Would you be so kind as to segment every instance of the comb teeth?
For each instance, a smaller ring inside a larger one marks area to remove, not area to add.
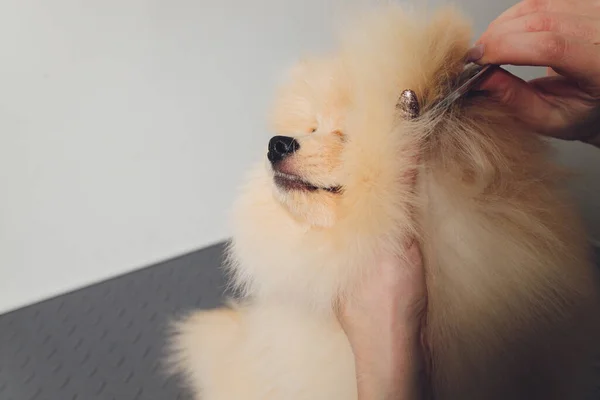
[[[437,101],[428,106],[426,111],[433,113],[434,116],[440,116],[454,104],[458,100],[465,95],[492,70],[492,65],[481,66],[474,63],[469,63],[465,65],[463,70],[451,84],[447,95],[443,96]],[[405,119],[411,120],[417,118],[421,113],[420,105],[416,94],[413,90],[407,89],[402,92],[397,102],[396,107],[402,114]]]
[[[442,112],[449,108],[452,104],[465,95],[491,71],[493,66],[489,65],[482,66],[474,63],[470,63],[466,65],[461,73],[450,87],[450,91],[448,94],[432,105],[432,108]]]

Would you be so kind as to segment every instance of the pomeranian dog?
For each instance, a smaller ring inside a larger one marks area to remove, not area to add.
[[[580,399],[591,386],[593,357],[598,354],[598,283],[584,231],[563,187],[565,174],[551,161],[547,145],[483,92],[464,97],[442,113],[435,113],[435,104],[447,94],[462,71],[471,36],[471,24],[452,8],[441,8],[429,16],[390,5],[366,13],[340,36],[338,48],[330,54],[306,59],[293,68],[278,92],[272,114],[274,136],[268,144],[265,156],[250,175],[233,212],[234,232],[227,264],[233,285],[242,293],[237,300],[220,309],[194,312],[177,323],[169,358],[175,371],[183,376],[199,400],[357,400],[357,381],[352,350],[336,316],[336,304],[351,299],[374,268],[375,256],[387,251],[402,257],[407,239],[417,237],[423,252],[428,290],[428,312],[424,330],[431,366],[429,384],[433,397],[440,400],[491,399]],[[408,88],[416,101],[407,109],[399,100]]]

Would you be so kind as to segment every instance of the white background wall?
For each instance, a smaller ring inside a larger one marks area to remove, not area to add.
[[[0,10],[0,313],[222,240],[228,236],[227,213],[245,168],[263,154],[269,134],[263,120],[274,86],[281,72],[303,52],[321,49],[330,42],[332,16],[340,2],[320,0],[113,0],[91,1],[65,0],[2,0]],[[561,158],[572,166],[593,168],[575,186],[594,232],[600,237],[600,216],[595,208],[599,194],[594,192],[600,173],[600,153],[582,146],[562,144]],[[458,1],[475,20],[476,33],[480,34],[491,20],[515,1]],[[360,1],[346,0],[345,5]]]

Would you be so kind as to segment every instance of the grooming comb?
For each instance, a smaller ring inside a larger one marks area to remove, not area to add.
[[[473,63],[468,63],[464,68],[462,73],[457,78],[453,86],[455,89],[451,90],[450,93],[434,104],[432,108],[438,109],[443,112],[459,99],[467,94],[475,86],[492,71],[494,66],[489,64],[483,66]]]
[[[439,100],[431,105],[428,110],[436,113],[441,114],[448,109],[459,99],[464,96],[476,85],[491,72],[494,66],[490,65],[481,66],[474,63],[467,63],[460,74],[450,87],[450,92]],[[417,96],[413,90],[407,89],[402,92],[398,101],[396,107],[401,110],[407,120],[416,118],[420,115],[421,110]]]

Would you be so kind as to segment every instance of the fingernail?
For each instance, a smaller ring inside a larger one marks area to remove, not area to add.
[[[474,62],[479,60],[483,57],[484,53],[484,45],[482,44],[478,44],[470,49],[467,53],[466,60],[468,62]]]

